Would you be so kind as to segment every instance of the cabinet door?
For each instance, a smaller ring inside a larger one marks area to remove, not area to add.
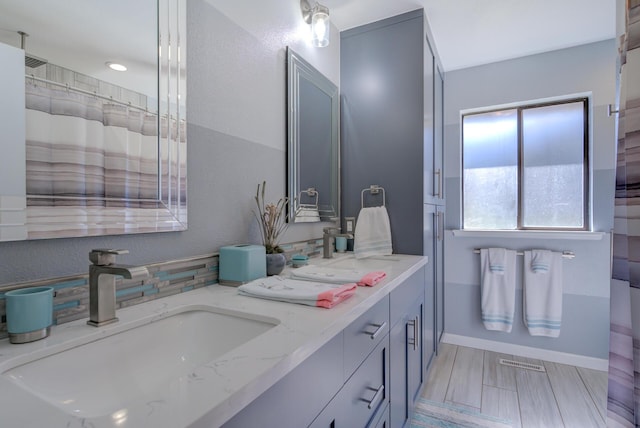
[[[436,332],[435,342],[437,351],[444,329],[444,301],[445,297],[444,292],[444,220],[444,206],[439,206],[436,208],[435,219],[434,259],[435,304],[436,324],[435,332]]]
[[[366,427],[376,420],[381,413],[385,411],[389,398],[389,341],[387,335],[362,364],[345,385],[338,396],[344,405],[336,420],[336,428],[353,428]]]
[[[409,312],[409,318],[406,324],[406,339],[407,391],[407,418],[411,415],[413,411],[414,404],[419,395],[423,381],[424,370],[422,369],[424,356],[422,347],[423,345],[422,337],[423,321],[423,304],[419,299]]]
[[[423,95],[424,110],[423,129],[424,148],[423,157],[424,202],[429,203],[436,203],[436,198],[435,190],[437,183],[434,154],[435,155],[434,144],[435,146],[434,97],[434,55],[425,36],[424,40],[423,69],[424,78]]]
[[[433,192],[434,202],[440,204],[444,204],[444,110],[444,86],[443,75],[439,66],[435,63],[434,82],[434,111],[434,129],[433,152],[433,175],[434,173]]]
[[[393,427],[403,427],[409,415],[407,403],[408,403],[406,380],[407,380],[407,327],[408,315],[405,315],[401,320],[394,325],[390,332],[390,356],[392,363],[390,366],[390,395],[391,399],[389,408],[390,424]]]
[[[438,205],[424,204],[424,218],[423,222],[424,226],[423,236],[424,248],[424,255],[428,257],[428,262],[425,268],[425,289],[424,310],[422,335],[424,356],[423,361],[423,366],[425,373],[435,352],[435,325],[436,317],[435,296],[435,272],[437,264],[436,259],[436,243],[438,239],[437,209]]]
[[[339,392],[311,424],[309,428],[363,428],[373,426],[387,409],[390,395],[389,388],[389,337],[387,334],[345,384]]]

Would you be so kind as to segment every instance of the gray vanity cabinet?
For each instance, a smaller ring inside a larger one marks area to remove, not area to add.
[[[425,270],[421,269],[415,273],[401,285],[390,293],[390,321],[392,325],[390,335],[391,378],[390,383],[391,392],[390,411],[390,426],[400,428],[405,426],[409,421],[413,410],[414,404],[420,393],[425,374],[424,367],[424,349],[425,343],[423,339],[425,312],[424,276]],[[429,342],[426,346],[433,346],[433,342]],[[431,316],[430,309],[426,315]]]
[[[383,419],[389,403],[389,295],[384,297],[296,368],[222,426],[226,428],[246,428],[251,427],[272,428],[293,428],[308,427],[345,428],[372,427]]]
[[[381,299],[301,364],[226,423],[223,428],[265,427],[292,428],[308,427],[317,428],[400,428],[407,426],[426,375],[426,359],[433,351],[433,326],[426,321],[433,318],[431,307],[433,301],[425,298],[425,267],[421,267],[389,293]],[[426,327],[431,329],[431,341],[424,341]]]
[[[425,277],[425,314],[423,336],[423,369],[425,374],[444,328],[443,248],[445,189],[444,162],[444,75],[424,11],[420,9],[341,32],[341,143],[342,199],[343,215],[357,217],[361,207],[361,191],[374,183],[385,188],[392,235],[394,252],[399,253],[424,255],[429,257],[429,270]]]

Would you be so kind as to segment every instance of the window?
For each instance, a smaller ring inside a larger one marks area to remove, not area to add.
[[[586,230],[588,225],[588,99],[581,98],[549,103],[523,106],[463,115],[463,229],[539,229]]]

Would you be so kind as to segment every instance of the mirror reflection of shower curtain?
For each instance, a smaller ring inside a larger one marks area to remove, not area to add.
[[[621,38],[620,51],[619,99],[616,182],[614,215],[613,254],[610,306],[610,337],[607,408],[607,427],[632,427],[640,425],[640,319],[637,315],[640,311],[640,222],[640,160],[638,156],[640,146],[640,2],[628,2],[626,35]]]
[[[139,207],[142,200],[158,200],[158,160],[157,115],[68,90],[50,88],[28,82],[26,86],[26,168],[28,206],[74,205],[87,206],[114,206]]]

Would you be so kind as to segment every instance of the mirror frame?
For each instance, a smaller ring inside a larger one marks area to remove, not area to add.
[[[339,92],[337,86],[292,49],[287,46],[287,139],[288,156],[287,185],[289,201],[289,221],[295,222],[295,215],[300,203],[298,196],[300,192],[308,189],[300,189],[300,120],[299,122],[301,104],[300,95],[300,80],[305,79],[326,94],[331,100],[331,118],[330,191],[329,204],[320,204],[318,209],[321,221],[334,221],[340,218],[340,167],[339,112]]]
[[[148,200],[149,210],[144,209],[92,207],[81,202],[78,206],[49,207],[45,210],[41,207],[29,207],[26,202],[30,195],[25,195],[22,209],[25,213],[23,225],[13,223],[7,226],[27,231],[17,234],[0,235],[0,241],[61,238],[176,231],[187,230],[187,215],[186,104],[186,0],[157,0],[157,27],[158,49],[157,53],[158,139],[158,181],[156,202]],[[5,225],[0,222],[0,231]]]

